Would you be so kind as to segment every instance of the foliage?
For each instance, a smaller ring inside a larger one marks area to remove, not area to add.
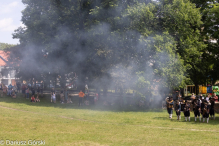
[[[0,43],[0,50],[4,50],[14,46],[16,45],[4,43]]]
[[[86,76],[91,80],[97,80],[103,84],[107,84],[113,77],[111,70],[115,70],[119,66],[127,71],[127,82],[133,88],[133,83],[139,79],[144,84],[138,83],[142,86],[153,86],[153,80],[161,82],[160,86],[164,87],[173,88],[182,87],[188,80],[192,81],[194,85],[203,84],[212,77],[214,81],[219,78],[215,72],[217,68],[215,55],[219,54],[216,50],[218,44],[209,43],[209,39],[218,39],[217,26],[218,21],[217,19],[218,1],[174,0],[145,1],[137,0],[127,0],[123,1],[113,0],[89,0],[85,1],[77,0],[73,1],[69,0],[62,1],[58,0],[42,1],[44,0],[22,0],[26,7],[22,14],[22,22],[27,26],[24,28],[18,28],[14,34],[14,38],[19,38],[22,46],[20,51],[25,52],[21,57],[20,76],[30,78],[38,76],[46,79],[50,78],[55,81],[58,76],[65,80],[65,75],[75,71],[79,76],[79,82],[84,86]],[[27,66],[31,71],[23,72]],[[122,73],[119,79],[124,80]],[[145,77],[147,73],[150,77]],[[139,72],[142,76],[135,73]]]
[[[180,0],[175,0],[171,1],[161,1],[149,4],[139,3],[137,5],[133,6],[128,9],[127,14],[129,18],[135,20],[132,22],[131,20],[131,28],[136,29],[141,32],[142,35],[146,36],[151,35],[153,36],[159,33],[164,32],[168,32],[171,37],[176,41],[176,47],[175,52],[180,56],[184,63],[184,67],[186,70],[186,76],[192,80],[194,84],[200,84],[204,83],[207,77],[205,70],[210,65],[206,63],[204,67],[203,64],[204,61],[202,56],[206,49],[207,45],[203,41],[200,35],[200,28],[203,23],[201,20],[202,16],[199,10],[196,6],[188,1]],[[199,68],[202,66],[202,69]]]

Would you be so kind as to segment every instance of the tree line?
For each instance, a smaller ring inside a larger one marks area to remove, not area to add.
[[[22,1],[26,7],[22,12],[22,21],[25,27],[20,27],[14,31],[13,37],[20,40],[20,45],[9,48],[10,54],[10,60],[18,72],[17,77],[24,79],[34,78],[38,80],[45,80],[52,77],[55,81],[58,76],[63,82],[61,83],[64,87],[66,75],[74,71],[78,76],[78,82],[84,84],[86,77],[95,85],[107,88],[112,84],[137,90],[142,93],[148,92],[153,88],[158,88],[161,92],[164,88],[175,89],[183,87],[187,84],[194,84],[197,90],[198,85],[211,83],[214,84],[219,78],[217,71],[218,67],[218,42],[219,28],[218,30],[219,13],[219,4],[217,0],[110,0],[24,0]]]

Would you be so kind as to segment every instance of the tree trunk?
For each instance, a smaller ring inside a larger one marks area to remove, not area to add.
[[[195,85],[195,90],[196,88],[195,93],[197,96],[199,93],[199,86],[196,82]]]

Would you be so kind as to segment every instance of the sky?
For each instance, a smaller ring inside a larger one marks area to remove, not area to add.
[[[22,2],[22,0],[0,0],[0,42],[2,43],[15,44],[19,44],[19,40],[17,39],[13,39],[12,37],[12,33],[14,33],[14,29],[15,30],[20,26],[24,26],[21,21],[21,17],[22,15],[21,11],[26,8],[25,7],[25,6]]]

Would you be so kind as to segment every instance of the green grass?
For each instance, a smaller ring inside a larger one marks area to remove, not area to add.
[[[92,145],[96,146],[109,145],[124,146],[167,145],[215,145],[219,145],[219,114],[216,115],[216,120],[205,123],[194,122],[193,114],[192,114],[191,122],[184,122],[184,116],[181,121],[177,121],[174,113],[173,120],[169,120],[167,112],[164,110],[158,110],[154,111],[150,110],[146,111],[128,111],[109,109],[110,108],[104,110],[102,106],[92,107],[78,107],[77,104],[70,104],[50,103],[48,98],[42,98],[40,103],[31,103],[30,101],[20,97],[16,99],[12,99],[9,97],[0,97],[0,141],[13,140],[21,141],[36,140],[45,140],[46,145],[57,146],[55,145],[66,146],[64,145],[88,146]]]

